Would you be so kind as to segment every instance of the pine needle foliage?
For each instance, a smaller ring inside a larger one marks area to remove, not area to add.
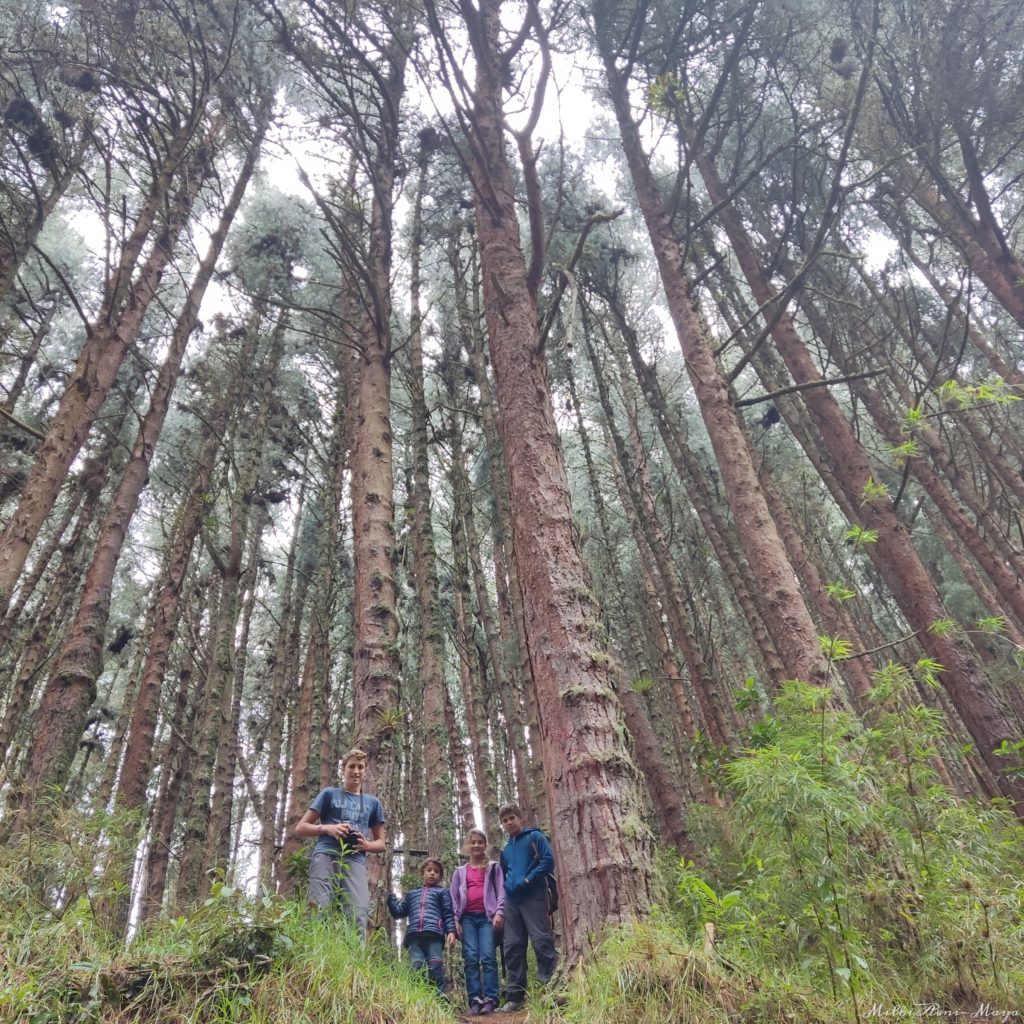
[[[840,1019],[860,1020],[874,1007],[933,1005],[953,1010],[1024,1005],[1024,978],[1019,953],[1024,936],[1024,831],[1007,807],[959,801],[938,780],[934,742],[942,729],[935,711],[914,701],[916,682],[933,682],[939,666],[924,662],[911,668],[891,664],[878,675],[869,729],[832,704],[832,692],[792,681],[776,699],[773,715],[757,727],[756,744],[725,766],[725,780],[735,799],[729,809],[706,820],[706,872],[680,862],[673,904],[680,927],[694,941],[713,924],[719,954],[756,977],[781,976],[808,992],[826,990]]]

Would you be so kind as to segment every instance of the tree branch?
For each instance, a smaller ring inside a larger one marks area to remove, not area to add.
[[[836,378],[822,379],[792,385],[761,396],[739,400],[734,403],[736,408],[748,407],[813,388],[835,385],[857,380],[875,377],[887,372],[886,370],[873,370]]]
[[[609,211],[597,211],[589,217],[582,228],[574,250],[566,266],[557,268],[561,271],[559,283],[543,318],[536,350],[540,355],[543,351],[561,299],[571,278],[573,270],[582,255],[585,242],[590,232],[595,226],[613,221],[624,213],[624,208]]]
[[[17,418],[11,413],[2,407],[0,407],[0,416],[22,431],[41,441],[45,441],[45,435]]]

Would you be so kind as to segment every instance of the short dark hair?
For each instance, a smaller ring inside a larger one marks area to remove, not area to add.
[[[500,808],[498,813],[499,821],[507,815],[512,814],[521,819],[524,817],[521,808],[515,804],[507,804]]]
[[[422,875],[426,868],[427,867],[432,865],[436,867],[442,880],[444,877],[444,866],[441,860],[436,858],[427,858],[420,864],[420,874]]]

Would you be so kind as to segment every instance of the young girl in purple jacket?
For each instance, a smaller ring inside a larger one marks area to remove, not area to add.
[[[499,863],[487,859],[488,840],[483,830],[473,829],[468,836],[469,863],[458,868],[452,878],[450,889],[456,922],[456,932],[461,938],[465,964],[466,984],[470,1015],[493,1013],[498,1002],[499,983],[495,951],[495,939],[492,921],[504,909],[504,877]]]

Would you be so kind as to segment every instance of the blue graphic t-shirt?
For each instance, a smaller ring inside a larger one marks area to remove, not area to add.
[[[349,822],[369,841],[372,837],[373,826],[386,823],[383,808],[377,797],[364,793],[355,794],[338,787],[328,787],[321,791],[309,808],[318,814],[322,824]],[[343,855],[361,861],[366,859],[363,851],[343,850],[338,840],[328,835],[320,835],[312,852],[325,852],[336,856]]]

